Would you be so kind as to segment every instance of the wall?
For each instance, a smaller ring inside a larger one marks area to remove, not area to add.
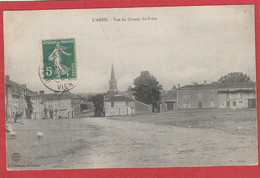
[[[5,98],[6,114],[6,120],[10,120],[12,117],[12,112],[13,114],[12,107],[12,97],[10,87],[6,86],[5,87]]]
[[[134,102],[135,106],[135,114],[152,113],[152,106],[150,105],[145,104],[135,100]]]
[[[73,99],[72,102],[73,112],[74,110],[73,114],[73,118],[74,117],[79,114],[80,114],[80,108],[81,100],[79,99]]]
[[[27,108],[27,104],[24,95],[24,90],[21,88],[13,85],[11,86],[6,86],[5,96],[6,100],[6,120],[13,119],[14,119],[16,111],[17,112],[22,113],[22,117],[23,119],[26,118],[26,114],[25,109]]]

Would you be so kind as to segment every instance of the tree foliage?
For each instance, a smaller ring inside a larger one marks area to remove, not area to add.
[[[218,81],[221,83],[235,83],[246,82],[251,81],[250,77],[245,74],[244,74],[241,72],[233,72],[221,77]]]
[[[126,91],[126,93],[133,94],[134,94],[134,92],[133,88],[129,85]]]
[[[89,101],[93,102],[95,109],[95,116],[98,117],[103,116],[104,100],[104,98],[102,94],[98,94],[94,96],[91,96],[89,100]]]
[[[31,115],[33,112],[33,108],[34,110],[33,105],[33,104],[31,100],[31,96],[27,95],[25,95],[26,103],[27,103],[26,116],[28,119],[31,119]]]
[[[159,104],[161,100],[161,92],[163,87],[159,83],[156,78],[147,71],[143,71],[140,76],[135,79],[133,85],[134,83],[134,87],[132,88],[133,92],[134,97],[135,95],[136,100],[142,102],[146,104],[152,104],[153,108],[153,111],[155,108],[159,109]]]

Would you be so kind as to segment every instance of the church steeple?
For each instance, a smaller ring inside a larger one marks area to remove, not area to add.
[[[113,62],[112,64],[111,75],[111,81],[115,81],[115,75],[113,66]]]
[[[112,62],[111,74],[111,78],[109,82],[109,92],[117,92],[117,82],[115,76],[113,65],[113,64]]]

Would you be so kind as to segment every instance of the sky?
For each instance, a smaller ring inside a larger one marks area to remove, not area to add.
[[[231,72],[244,72],[255,82],[255,54],[254,5],[235,5],[233,6],[197,6],[129,8],[94,9],[54,10],[4,11],[4,39],[5,75],[10,75],[10,79],[20,84],[27,84],[27,87],[34,91],[44,90],[50,92],[41,81],[38,74],[38,70],[42,57],[41,41],[48,39],[75,38],[76,48],[76,56],[79,81],[77,86],[71,91],[77,93],[95,93],[108,91],[108,83],[110,76],[112,63],[113,63],[119,90],[125,91],[129,85],[133,86],[133,80],[139,76],[141,71],[149,71],[163,86],[164,90],[169,90],[174,85],[181,84],[181,86],[195,82],[201,83],[205,80],[210,83]],[[107,18],[108,22],[92,22],[97,18]],[[121,19],[125,17],[126,21],[115,21],[114,18]],[[145,19],[137,21],[132,19]]]

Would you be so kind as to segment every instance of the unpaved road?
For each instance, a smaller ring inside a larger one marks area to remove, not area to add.
[[[73,168],[102,168],[125,167],[159,167],[229,165],[252,165],[257,163],[256,110],[250,111],[235,111],[221,112],[219,111],[187,112],[146,115],[130,117],[100,118],[87,118],[63,120],[42,120],[36,121],[26,120],[24,125],[15,125],[17,134],[16,139],[11,139],[7,134],[7,159],[9,169],[50,169]],[[10,158],[13,153],[20,153],[21,159],[16,162]],[[42,138],[38,139],[36,135],[38,130],[44,134]]]

